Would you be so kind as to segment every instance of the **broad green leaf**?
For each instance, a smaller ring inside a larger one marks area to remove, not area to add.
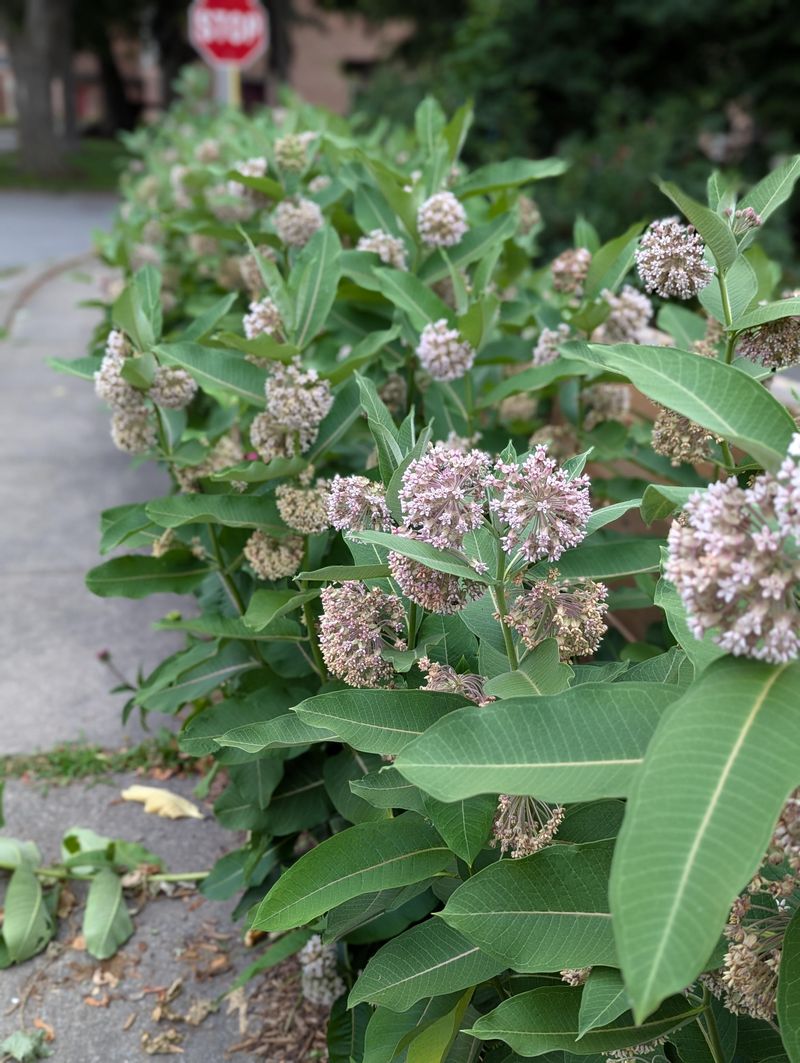
[[[796,911],[785,933],[782,945],[776,1007],[783,1045],[792,1063],[797,1063],[800,1058],[800,915]]]
[[[758,281],[754,270],[746,258],[740,255],[726,275],[724,281],[726,287],[730,314],[733,321],[746,312],[758,292]],[[721,291],[721,280],[716,278],[698,294],[699,301],[709,314],[723,325],[727,325],[727,314]]]
[[[427,1027],[409,1042],[406,1058],[407,1063],[444,1063],[449,1056],[449,1052],[455,1041],[474,990],[470,987],[460,998],[452,1010]]]
[[[298,457],[287,458],[277,457],[264,464],[262,460],[241,462],[227,468],[211,474],[209,478],[214,481],[242,481],[248,483],[261,483],[280,478],[287,478],[295,476],[302,472],[308,467],[308,463],[304,458]]]
[[[389,575],[389,569],[387,565],[377,565],[370,565],[355,566],[337,565],[327,566],[316,570],[300,572],[296,578],[301,581],[314,582],[332,582],[350,580],[358,580],[365,581],[384,578]]]
[[[479,795],[464,800],[448,803],[438,801],[428,795],[422,795],[425,813],[454,853],[468,865],[472,866],[477,856],[486,845],[489,839],[497,805],[496,797],[492,795]]]
[[[420,147],[425,155],[432,154],[436,149],[446,125],[446,117],[438,101],[433,96],[426,96],[417,107],[414,116],[416,136]]]
[[[498,675],[485,684],[485,693],[504,699],[531,695],[536,696],[556,694],[568,688],[574,673],[569,665],[560,662],[558,644],[555,639],[546,639],[524,657],[517,670]]]
[[[677,1049],[681,1063],[732,1063],[734,1055],[739,1063],[749,1063],[751,1057],[744,1052],[740,1054],[737,1050],[738,1030],[738,1017],[728,1010],[719,999],[712,997],[709,1001],[709,1009],[714,1018],[722,1054],[712,1054],[707,1037],[708,1011],[703,1015],[698,1016],[695,1022],[689,1023],[670,1035],[670,1041]],[[786,1063],[786,1057],[775,1058],[774,1053],[768,1050],[761,1059],[771,1058],[774,1063]]]
[[[640,1025],[636,1025],[627,1013],[605,1027],[589,1031],[578,1042],[581,991],[564,986],[540,988],[514,996],[477,1021],[469,1032],[484,1040],[500,1039],[524,1057],[539,1056],[552,1051],[563,1050],[576,1056],[602,1054],[650,1041],[694,1019],[700,1011],[683,998],[673,998]]]
[[[558,176],[566,171],[569,166],[567,161],[553,157],[537,160],[514,158],[499,162],[488,164],[474,171],[453,189],[454,194],[459,197],[482,195],[528,184],[541,179]]]
[[[188,341],[154,346],[154,351],[164,362],[179,366],[189,371],[201,387],[213,393],[221,391],[235,396],[254,406],[263,408],[265,404],[265,387],[267,375],[265,370],[244,360],[241,356],[234,355],[220,348],[209,348]]]
[[[495,976],[505,969],[506,964],[482,953],[480,949],[438,918],[432,918],[409,929],[381,948],[370,960],[352,990],[348,999],[350,1006],[363,1001],[405,1012],[420,999],[461,990]]]
[[[724,273],[732,266],[738,256],[738,248],[730,226],[720,215],[701,204],[685,193],[673,183],[659,181],[658,187],[684,214],[688,220],[697,230],[711,251],[720,270]]]
[[[400,817],[386,821],[357,824],[333,836],[306,853],[284,873],[258,908],[253,923],[255,928],[273,931],[292,928],[305,923],[349,899],[364,893],[418,882],[444,869],[453,858],[434,829],[413,813],[407,813]]]
[[[349,536],[357,542],[370,543],[384,547],[420,562],[430,568],[465,578],[476,582],[489,583],[489,577],[474,570],[462,556],[451,550],[441,550],[425,542],[390,533],[364,530],[350,532]]]
[[[352,780],[350,786],[353,792],[376,808],[383,809],[399,808],[414,811],[425,815],[423,796],[417,787],[410,783],[392,767],[385,767],[379,771],[373,772],[358,780]]]
[[[489,222],[470,229],[456,246],[448,249],[446,256],[442,251],[435,253],[425,260],[419,271],[420,278],[428,284],[444,279],[454,270],[462,270],[472,263],[483,259],[495,250],[500,250],[503,242],[515,234],[518,222],[512,210]]]
[[[287,846],[286,839],[271,843],[260,855],[249,847],[226,853],[216,861],[210,873],[201,883],[199,889],[202,894],[212,900],[227,900],[239,893],[251,883],[260,884],[278,861],[290,853],[291,843]],[[252,865],[254,854],[258,861]]]
[[[628,344],[610,345],[591,345],[573,341],[565,345],[569,355],[628,377],[637,388],[651,399],[680,413],[745,450],[770,470],[775,471],[784,459],[795,425],[787,410],[759,382],[737,368],[719,361],[677,349]]]
[[[353,1009],[348,1009],[345,996],[341,996],[334,1003],[329,1016],[326,1030],[327,1056],[328,1063],[363,1063],[364,1039],[371,1011],[367,1005],[362,1005]]]
[[[88,953],[98,959],[103,960],[113,956],[134,932],[134,926],[125,903],[121,882],[117,874],[109,869],[102,869],[92,879],[88,894],[82,927]]]
[[[310,725],[301,720],[292,712],[261,723],[244,724],[233,728],[215,737],[219,746],[237,748],[249,753],[256,753],[271,749],[290,748],[294,746],[326,741],[337,737],[332,731]]]
[[[630,1008],[622,977],[618,969],[602,966],[594,966],[583,988],[580,1007],[578,1034],[579,1038],[592,1029],[612,1022]]]
[[[194,318],[188,326],[182,330],[181,336],[184,342],[202,341],[215,327],[222,318],[230,311],[239,294],[234,291],[223,296],[212,304],[206,311]]]
[[[466,708],[435,724],[405,747],[394,765],[401,774],[439,800],[452,801],[482,793],[531,794],[548,801],[567,802],[627,795],[661,715],[680,693],[676,688],[657,684],[630,683],[626,684],[582,684],[552,696],[513,698],[482,708]]]
[[[698,640],[689,629],[685,607],[675,587],[662,577],[655,588],[654,604],[663,608],[671,633],[694,665],[695,670],[699,673],[714,661],[724,656],[724,652],[712,639],[708,633],[702,640]]]
[[[104,554],[134,537],[149,527],[152,532],[152,540],[160,534],[160,529],[156,528],[147,516],[144,503],[134,503],[105,510],[101,513],[101,539],[99,549],[100,553]]]
[[[764,324],[787,317],[800,315],[800,298],[794,297],[766,303],[735,319],[732,327],[739,331],[758,327]]]
[[[764,221],[780,206],[788,199],[800,174],[800,155],[794,155],[758,182],[741,200],[738,205],[741,210],[751,206],[760,217]]]
[[[24,864],[34,868],[39,866],[42,862],[41,854],[36,844],[31,841],[21,841],[17,839],[6,837],[0,837],[0,869],[11,872]],[[406,780],[401,780],[404,784]]]
[[[182,551],[171,551],[161,557],[130,555],[112,559],[90,570],[86,577],[86,585],[91,592],[100,597],[117,597],[140,598],[156,593],[187,593],[200,586],[210,573],[215,571],[212,565],[194,558]]]
[[[562,578],[567,579],[588,577],[597,580],[610,580],[641,573],[659,571],[661,555],[661,540],[654,538],[614,540],[602,543],[588,542],[568,551],[553,566],[543,561],[532,571],[543,574],[550,568],[556,568]]]
[[[332,308],[341,272],[340,261],[341,245],[335,229],[328,225],[317,231],[301,252],[293,269],[289,281],[289,290],[295,301],[295,319],[291,338],[297,347],[304,349],[324,326]]]
[[[285,934],[267,946],[258,958],[246,967],[236,978],[231,985],[229,992],[244,986],[255,976],[281,963],[289,957],[297,953],[308,940],[312,932],[304,927]]]
[[[153,382],[157,365],[155,358],[150,351],[129,357],[124,360],[120,374],[123,378],[135,387],[142,390],[150,387]]]
[[[452,322],[453,314],[448,305],[420,280],[411,273],[385,268],[376,270],[375,277],[382,293],[392,303],[406,313],[414,329],[420,331],[429,323],[442,319]]]
[[[265,830],[272,835],[281,836],[316,827],[322,823],[327,823],[333,810],[327,794],[323,772],[324,757],[316,750],[293,761],[291,769],[274,791],[266,813]]]
[[[644,1017],[668,995],[692,982],[713,950],[734,899],[759,866],[785,798],[797,782],[797,766],[800,753],[800,718],[795,711],[800,670],[798,663],[777,666],[727,656],[711,664],[667,714],[652,741],[629,802],[614,864],[611,894],[621,966],[637,1017]]]
[[[657,324],[659,329],[666,332],[673,338],[675,346],[682,349],[689,350],[696,341],[703,339],[706,329],[706,321],[700,315],[674,303],[669,303],[662,306],[657,315]]]
[[[385,347],[399,336],[400,328],[396,326],[390,329],[379,332],[375,332],[368,336],[353,348],[352,352],[341,362],[337,366],[321,375],[328,379],[333,386],[348,378],[351,374],[376,360],[382,353]]]
[[[247,495],[211,495],[197,494],[177,494],[148,502],[146,506],[147,515],[162,528],[176,528],[186,524],[207,523],[221,524],[230,527],[256,527],[278,536],[288,534],[288,530],[278,513],[274,499],[269,496]]]
[[[635,223],[625,233],[602,246],[592,257],[584,288],[586,298],[593,299],[599,296],[603,290],[615,291],[632,267],[640,233],[642,229],[642,223]]]
[[[209,613],[200,616],[177,620],[168,619],[154,622],[154,628],[158,630],[168,630],[187,631],[216,638],[229,638],[253,641],[302,641],[305,636],[301,631],[300,625],[296,621],[285,619],[271,621],[268,626],[256,632],[247,626],[242,618],[213,613]]]
[[[100,359],[91,355],[73,359],[65,359],[53,357],[47,359],[46,364],[55,371],[89,381],[93,380],[95,372],[99,370],[100,364]]]
[[[494,386],[478,403],[478,408],[494,407],[507,397],[520,393],[529,393],[548,386],[558,380],[571,377],[582,372],[581,363],[562,358],[558,358],[552,362],[516,373]]]
[[[538,973],[569,967],[616,964],[616,952],[608,896],[608,882],[614,843],[605,841],[584,846],[552,845],[524,859],[506,859],[495,862],[459,886],[449,899],[442,915],[443,920],[485,951],[519,972]]]
[[[639,507],[642,502],[642,498],[636,498],[625,501],[611,504],[595,510],[591,514],[587,522],[586,531],[586,537],[590,536],[600,529],[617,520],[631,510]]]
[[[640,510],[643,521],[649,526],[656,520],[666,519],[682,509],[691,497],[699,492],[698,488],[677,487],[658,484],[649,484],[645,489],[642,497]]]
[[[261,662],[254,659],[246,646],[240,642],[229,642],[215,656],[202,662],[182,673],[179,679],[154,691],[143,689],[135,696],[135,702],[149,710],[167,714],[177,712],[183,705],[200,698],[250,670],[259,667]]]
[[[276,620],[301,607],[319,596],[319,590],[299,592],[291,590],[258,590],[253,593],[244,616],[245,625],[255,631],[262,631],[270,626]]]
[[[316,462],[327,453],[335,448],[350,426],[359,417],[359,394],[355,381],[350,379],[336,392],[333,405],[330,411],[320,424],[317,438],[306,456],[309,462]]]
[[[6,890],[4,904],[4,917],[2,925],[2,937],[11,963],[20,963],[39,953],[51,939],[55,930],[53,920],[45,903],[40,883],[33,869],[27,862],[23,862],[13,871]]]
[[[444,129],[444,137],[450,149],[450,156],[451,162],[455,162],[460,155],[465,140],[473,121],[474,113],[472,102],[468,101],[457,110]]]
[[[294,711],[302,723],[331,732],[343,741],[363,752],[386,754],[397,754],[411,741],[444,716],[471,703],[462,695],[421,690],[345,689],[311,697],[297,705]]]
[[[229,348],[264,359],[288,364],[301,352],[297,346],[279,340],[265,333],[249,338],[243,337],[235,333],[224,331],[215,336],[215,342]]]
[[[352,749],[343,749],[340,753],[328,757],[324,762],[323,775],[330,800],[340,815],[350,823],[355,823],[388,819],[388,813],[367,802],[353,790],[351,783],[362,779],[382,764],[379,757],[361,753]]]
[[[283,777],[284,771],[283,759],[275,756],[267,755],[241,764],[231,765],[228,769],[229,778],[241,796],[245,798],[250,804],[262,811],[268,807],[273,793]]]
[[[404,1012],[398,1012],[379,1006],[375,1010],[367,1028],[365,1043],[365,1058],[371,1063],[391,1063],[395,1058],[403,1062],[405,1045],[420,1031],[430,1025],[453,1008],[460,994],[456,993],[419,1001]]]
[[[559,841],[582,844],[609,839],[617,836],[622,823],[625,805],[622,801],[610,799],[569,805],[557,835]]]

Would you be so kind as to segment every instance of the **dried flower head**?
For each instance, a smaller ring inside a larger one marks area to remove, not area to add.
[[[800,364],[800,316],[790,315],[764,324],[743,334],[739,339],[737,347],[737,354],[771,369],[780,369]],[[796,292],[788,292],[783,295],[783,299],[797,296]]]
[[[163,556],[172,548],[176,541],[176,535],[174,529],[166,529],[158,538],[153,541],[151,548],[151,555],[158,558]]]
[[[292,536],[280,539],[267,536],[262,530],[258,529],[252,533],[244,547],[244,557],[249,563],[256,577],[262,580],[271,581],[295,575],[301,566],[304,552],[304,543],[302,537]]]
[[[353,687],[380,687],[390,684],[394,673],[391,663],[383,658],[382,650],[390,647],[404,649],[405,614],[401,599],[376,587],[370,589],[360,582],[349,581],[339,586],[326,586],[321,593],[323,609],[319,630],[319,643],[325,663],[330,673]]]
[[[300,486],[285,484],[279,485],[275,492],[277,507],[282,520],[291,528],[303,534],[317,534],[327,529],[329,525],[327,508],[329,492],[328,480],[318,479],[314,485]]]
[[[625,421],[630,413],[630,388],[624,384],[616,384],[607,383],[593,385],[583,391],[581,396],[586,412],[584,423],[585,431],[591,431],[601,423],[611,420]]]
[[[383,263],[401,271],[407,270],[407,254],[405,245],[401,239],[395,237],[381,229],[374,229],[359,239],[355,250],[376,253]]]
[[[402,415],[405,411],[408,395],[408,386],[404,377],[397,373],[390,373],[379,390],[379,395],[392,414]]]
[[[592,256],[590,251],[585,248],[572,248],[564,251],[553,260],[550,266],[554,289],[562,293],[580,296],[591,264]]]
[[[463,339],[457,329],[449,327],[446,319],[441,319],[435,322],[427,324],[423,330],[416,351],[421,364],[434,380],[441,381],[448,381],[461,378],[472,368],[476,354],[475,349]]]
[[[489,704],[495,699],[485,694],[484,687],[487,680],[484,676],[468,673],[458,673],[449,665],[433,661],[426,657],[421,657],[417,662],[419,669],[426,674],[426,682],[423,689],[448,692],[460,694],[480,707]]]
[[[601,293],[604,300],[611,308],[608,317],[594,332],[592,338],[593,342],[610,344],[623,343],[645,343],[650,341],[652,330],[649,325],[653,315],[653,306],[647,296],[630,285],[624,285],[618,296],[606,289]]]
[[[531,855],[551,844],[564,817],[565,811],[561,805],[552,806],[531,796],[517,796],[501,794],[498,801],[498,807],[493,827],[493,839],[495,844],[499,844],[502,853],[510,852],[512,858],[517,859]]]
[[[542,328],[541,332],[532,353],[532,366],[538,367],[554,361],[560,355],[559,346],[570,338],[570,326],[562,322],[556,329]]]
[[[144,405],[113,410],[111,421],[111,435],[113,443],[118,449],[127,453],[135,454],[144,453],[150,450],[156,445],[157,437],[157,432],[155,423],[151,413]]]
[[[383,485],[358,475],[344,477],[336,475],[330,485],[330,489],[327,499],[327,514],[330,525],[338,530],[391,530],[393,523],[385,498],[385,491]]]
[[[651,1056],[657,1049],[666,1043],[667,1035],[661,1035],[645,1043],[601,1053],[613,1063],[647,1063],[647,1057]]]
[[[490,460],[487,454],[478,450],[462,453],[437,442],[421,457],[411,462],[403,475],[399,496],[405,524],[414,536],[439,548],[460,547],[466,533],[479,527],[483,519],[485,490],[490,476]]]
[[[306,436],[307,446],[302,448],[296,432],[281,425],[268,413],[264,412],[255,416],[250,426],[249,434],[251,443],[253,448],[261,460],[267,463],[278,457],[293,457],[311,445],[316,434],[309,440]]]
[[[260,335],[266,335],[282,340],[284,327],[280,313],[274,301],[269,296],[257,301],[252,301],[249,305],[249,312],[243,317],[243,328],[248,339],[252,339]]]
[[[682,224],[676,216],[652,222],[641,239],[636,258],[639,274],[648,292],[654,292],[664,298],[675,297],[686,300],[696,295],[710,283],[714,275],[714,267],[704,260],[705,245],[694,227]]]
[[[173,409],[182,409],[188,406],[196,395],[198,386],[193,377],[184,369],[172,366],[159,366],[155,371],[154,378],[148,393],[151,400],[158,406]]]
[[[590,655],[596,652],[607,629],[604,619],[607,608],[606,602],[608,591],[604,584],[588,579],[560,581],[557,570],[551,570],[546,579],[537,580],[530,589],[517,597],[505,621],[517,631],[528,649],[532,649],[548,638],[555,638],[558,644],[561,661]]]
[[[476,581],[466,580],[451,574],[432,569],[420,562],[395,551],[390,551],[388,557],[389,568],[392,576],[402,593],[413,602],[430,612],[441,614],[452,614],[461,610],[469,600],[480,597],[485,589],[484,585]],[[405,529],[400,529],[398,534],[410,537]]]
[[[692,495],[684,510],[682,520],[673,523],[668,538],[670,555],[666,570],[667,578],[675,584],[686,607],[690,629],[697,639],[711,631],[713,640],[727,652],[777,663],[789,661],[800,655],[800,609],[798,605],[800,522],[800,437],[795,435],[788,455],[776,476],[767,473],[757,478],[751,487],[743,489],[732,479],[711,484],[705,492]]]
[[[676,467],[683,463],[695,463],[708,460],[710,456],[709,445],[713,437],[706,429],[682,415],[665,407],[661,407],[653,425],[651,442],[654,452],[668,458],[672,466]]]
[[[571,478],[565,470],[558,467],[555,459],[549,456],[546,447],[539,444],[521,465],[497,461],[495,467],[495,487],[499,495],[491,501],[491,507],[508,528],[502,539],[504,550],[510,554],[518,550],[531,563],[544,559],[556,562],[565,550],[578,545],[586,535],[586,525],[591,512],[589,497],[589,478],[585,474]]]
[[[330,1008],[336,999],[346,991],[346,985],[337,972],[337,958],[335,946],[323,945],[320,935],[314,933],[298,953],[298,959],[301,969],[301,989],[303,997],[314,1005]]]
[[[469,228],[465,211],[463,206],[453,193],[445,190],[431,196],[420,206],[417,216],[417,227],[423,243],[431,247],[449,247],[458,244]]]
[[[291,247],[303,247],[324,224],[324,219],[320,207],[313,201],[303,198],[293,200],[286,199],[280,202],[274,213],[273,219],[276,233],[284,244]]]

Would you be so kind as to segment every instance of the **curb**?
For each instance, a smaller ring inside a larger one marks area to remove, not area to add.
[[[0,320],[0,327],[3,331],[5,340],[9,340],[16,316],[31,298],[43,287],[62,273],[97,260],[96,252],[92,250],[57,262],[41,272],[34,275],[19,291],[12,295],[10,303]]]

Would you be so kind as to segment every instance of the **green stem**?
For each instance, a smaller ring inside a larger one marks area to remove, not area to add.
[[[169,434],[165,426],[162,412],[159,406],[154,404],[154,408],[156,413],[157,427],[159,442],[165,458],[167,462],[171,462],[171,448],[169,444]]]
[[[725,1054],[722,1046],[716,1021],[711,1005],[711,997],[708,989],[704,986],[705,1026],[698,1016],[697,1021],[715,1063],[725,1063]]]
[[[302,611],[315,668],[319,674],[323,682],[327,681],[328,676],[324,659],[321,652],[317,635],[316,624],[316,618],[311,606],[311,602],[303,602]],[[304,580],[300,585],[301,590],[307,589]]]
[[[506,652],[512,671],[518,668],[518,659],[511,631],[506,623],[505,618],[507,614],[507,607],[504,588],[501,583],[494,587],[492,592],[494,600],[496,606],[503,635]]]
[[[163,882],[178,882],[201,881],[209,876],[210,871],[192,871],[184,873],[159,873],[149,874],[145,876],[148,881]],[[42,878],[61,880],[92,880],[93,874],[86,874],[72,873],[66,868],[49,867],[51,868],[38,868],[34,869],[36,875]],[[5,868],[5,870],[15,870],[12,868]]]
[[[726,327],[730,326],[733,320],[726,280],[721,270],[718,274],[718,280],[720,291],[723,311]]]
[[[416,644],[417,622],[417,607],[415,603],[411,602],[407,619],[407,649],[413,650]]]

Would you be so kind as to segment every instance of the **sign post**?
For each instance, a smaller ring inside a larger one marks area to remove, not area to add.
[[[192,44],[205,61],[216,70],[217,97],[237,108],[241,105],[241,69],[248,66],[267,50],[269,39],[269,26],[266,12],[260,0],[194,0],[189,10],[189,37]]]

